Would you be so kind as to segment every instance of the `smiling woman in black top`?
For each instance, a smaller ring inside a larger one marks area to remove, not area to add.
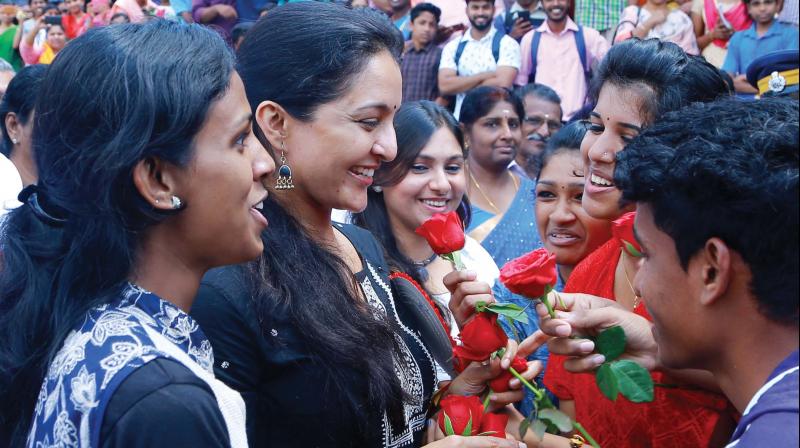
[[[239,67],[257,123],[256,134],[280,161],[279,178],[263,212],[272,224],[262,236],[269,249],[257,264],[215,270],[204,278],[193,312],[214,346],[216,374],[243,395],[248,408],[248,429],[252,446],[353,447],[408,447],[421,445],[428,407],[435,387],[434,359],[419,332],[419,322],[392,293],[382,249],[370,233],[351,225],[331,225],[331,209],[364,210],[374,170],[396,156],[396,141],[392,118],[401,101],[401,78],[398,62],[403,40],[385,17],[370,10],[353,10],[320,2],[300,2],[278,7],[254,26],[239,49]]]

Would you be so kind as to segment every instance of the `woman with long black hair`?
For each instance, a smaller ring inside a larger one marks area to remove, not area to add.
[[[39,183],[22,190],[20,205],[2,222],[0,245],[0,446],[156,447],[161,446],[247,446],[242,398],[213,377],[211,345],[189,314],[202,275],[212,267],[254,259],[264,250],[260,235],[267,223],[256,210],[267,196],[262,180],[274,169],[274,164],[251,132],[251,113],[241,80],[234,70],[234,56],[216,32],[197,26],[158,21],[143,25],[124,25],[93,30],[71,42],[48,69],[36,106],[33,144]]]
[[[254,266],[223,268],[205,276],[193,313],[209,336],[215,351],[215,368],[222,380],[241,392],[248,406],[248,429],[255,446],[354,447],[408,447],[421,445],[436,378],[429,342],[419,335],[420,323],[409,307],[395,298],[389,285],[389,268],[379,244],[369,232],[351,225],[331,225],[330,214],[333,208],[356,212],[364,210],[375,170],[396,156],[396,142],[392,119],[401,101],[401,81],[398,61],[403,39],[385,16],[369,10],[352,10],[326,3],[302,2],[280,6],[255,25],[239,49],[239,67],[257,123],[256,134],[281,162],[274,190],[263,211],[273,225],[262,235],[269,252]],[[461,289],[454,294],[456,303],[470,303]],[[489,446],[489,438],[477,438],[470,446]],[[502,362],[506,368],[516,347],[512,346]],[[456,317],[457,323],[466,320],[468,305]],[[517,446],[516,442],[496,440],[497,446]],[[437,446],[454,446],[458,439],[450,438]],[[499,372],[500,359],[492,363]]]

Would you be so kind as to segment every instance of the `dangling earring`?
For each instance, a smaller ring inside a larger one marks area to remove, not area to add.
[[[281,150],[280,163],[281,165],[278,170],[278,176],[275,188],[277,190],[287,190],[295,188],[292,178],[292,172],[290,167],[288,166],[285,155],[285,148],[284,143],[285,142],[281,141]]]
[[[171,204],[173,209],[177,210],[181,208],[183,204],[179,197],[178,197],[174,195],[171,198]]]
[[[15,138],[12,138],[11,140],[14,145],[16,145],[20,142]]]

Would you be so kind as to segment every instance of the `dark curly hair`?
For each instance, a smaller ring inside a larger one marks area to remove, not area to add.
[[[618,156],[614,180],[625,200],[648,204],[653,210],[656,226],[673,239],[683,268],[687,268],[690,259],[711,237],[719,237],[742,257],[752,272],[751,289],[758,301],[761,313],[777,322],[798,326],[798,320],[798,176],[798,102],[790,99],[766,99],[755,102],[745,102],[729,99],[706,104],[697,103],[681,110],[666,114],[630,143]]]

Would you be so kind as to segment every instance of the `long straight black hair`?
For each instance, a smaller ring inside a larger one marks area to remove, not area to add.
[[[445,109],[430,101],[423,101],[404,103],[400,108],[394,118],[394,125],[397,138],[397,156],[393,161],[381,165],[374,175],[375,185],[383,187],[396,185],[404,179],[420,153],[428,143],[435,132],[443,128],[451,132],[458,142],[466,158],[463,133],[455,118]],[[396,239],[392,231],[383,194],[370,189],[368,193],[368,204],[365,210],[354,215],[354,223],[369,230],[381,241],[387,254],[389,263],[395,268],[410,275],[422,286],[424,280],[421,271],[410,259],[399,250]],[[471,214],[468,198],[465,193],[456,211],[461,219],[464,229],[468,227]]]
[[[47,71],[35,109],[33,149],[39,175],[38,210],[28,203],[12,211],[2,224],[0,246],[0,404],[0,446],[23,446],[40,385],[52,356],[58,351],[66,334],[77,326],[90,308],[117,297],[132,268],[141,232],[164,219],[140,196],[132,180],[133,167],[144,158],[156,158],[182,166],[192,158],[192,141],[207,116],[210,105],[227,91],[234,68],[234,56],[217,33],[200,26],[156,21],[143,25],[119,25],[91,30],[68,44]],[[42,211],[61,221],[41,219]]]
[[[270,316],[276,313],[289,316],[308,348],[331,374],[332,386],[341,388],[347,402],[342,412],[350,412],[368,428],[375,427],[368,422],[380,422],[385,410],[394,426],[404,425],[403,404],[404,394],[394,370],[393,358],[397,349],[394,332],[389,323],[374,318],[355,295],[358,287],[344,262],[327,248],[314,241],[297,220],[270,195],[262,210],[271,223],[270,230],[262,234],[265,246],[271,249],[254,267],[251,280],[254,304],[263,331],[269,331]],[[382,52],[389,52],[398,62],[403,44],[402,37],[385,15],[366,9],[351,10],[339,5],[316,2],[290,3],[274,9],[251,29],[239,49],[239,68],[251,106],[255,111],[261,102],[270,100],[279,104],[297,120],[312,121],[317,108],[340,98],[356,86],[357,78],[371,58]],[[363,375],[365,390],[353,390],[346,385],[353,369]],[[275,153],[256,125],[255,132],[265,146]],[[372,434],[354,434],[356,441],[369,439]]]

